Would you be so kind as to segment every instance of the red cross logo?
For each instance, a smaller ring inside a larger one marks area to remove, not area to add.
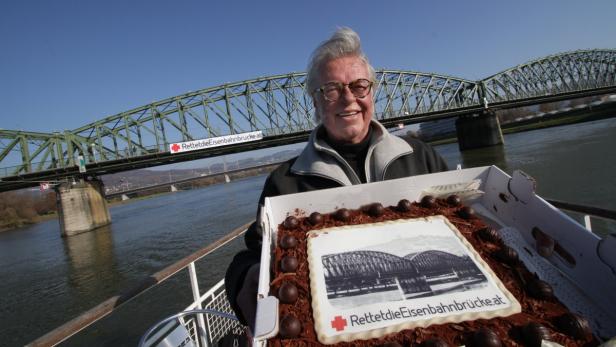
[[[335,316],[334,320],[331,321],[331,326],[337,330],[335,331],[340,331],[344,330],[347,324],[347,320],[342,317],[338,315],[339,316]]]
[[[178,144],[174,143],[171,147],[172,151],[175,152],[179,151],[180,150],[180,146]]]

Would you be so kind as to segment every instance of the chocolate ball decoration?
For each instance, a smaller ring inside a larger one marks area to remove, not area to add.
[[[507,246],[503,246],[498,252],[497,255],[499,259],[505,263],[510,265],[514,265],[517,264],[518,260],[518,253],[513,249]]]
[[[284,249],[291,249],[296,247],[298,243],[298,240],[292,235],[286,235],[281,238],[280,243],[280,247]]]
[[[464,206],[458,211],[458,215],[462,218],[467,220],[473,218],[475,215],[475,210],[472,208],[468,206]]]
[[[482,229],[478,230],[478,234],[479,236],[483,241],[495,243],[500,241],[500,237],[498,233],[495,229],[490,227],[487,227]]]
[[[316,212],[314,212],[310,214],[309,219],[310,224],[315,225],[321,224],[323,220],[323,216],[320,213]]]
[[[407,212],[411,211],[412,207],[412,203],[408,200],[407,199],[403,199],[399,201],[397,205],[397,209],[402,212]]]
[[[340,208],[342,209],[337,210],[334,215],[334,218],[340,221],[345,222],[349,221],[351,217],[351,214],[349,210],[345,208]]]
[[[297,337],[301,331],[301,323],[297,318],[292,315],[288,314],[283,317],[280,322],[279,329],[279,333],[280,337],[284,339]]]
[[[373,203],[368,207],[367,212],[370,216],[377,217],[382,216],[385,210],[382,204],[380,203]]]
[[[567,313],[557,319],[557,325],[561,331],[568,335],[577,339],[583,339],[592,333],[588,321],[584,317],[571,313]]]
[[[473,334],[472,343],[473,347],[477,346],[486,347],[501,347],[502,343],[500,339],[496,333],[492,330],[487,328],[482,328]]]
[[[458,206],[461,204],[461,200],[459,196],[454,194],[449,196],[448,196],[446,201],[447,201],[448,204],[454,206]]]
[[[286,256],[281,259],[280,263],[280,267],[283,272],[288,273],[294,272],[297,268],[298,267],[298,263],[297,259],[293,256]]]
[[[429,208],[431,208],[435,206],[436,204],[436,199],[435,197],[430,195],[427,195],[422,198],[420,203],[422,207]]]
[[[298,227],[299,223],[299,222],[296,217],[292,216],[288,216],[285,220],[283,224],[285,228],[290,229],[294,229]]]
[[[297,287],[293,284],[288,282],[284,282],[280,287],[278,291],[278,298],[281,303],[286,304],[291,304],[295,303],[298,297],[298,292]]]
[[[536,279],[530,282],[529,281],[527,288],[530,294],[534,297],[538,299],[548,299],[553,297],[553,290],[551,286],[547,283],[538,279]]]
[[[524,337],[524,341],[526,342],[526,346],[533,347],[540,347],[542,340],[551,340],[551,334],[546,326],[535,322],[531,322],[522,328],[522,332]]]
[[[431,338],[425,341],[420,345],[423,347],[450,347],[450,346],[447,342],[440,338],[434,337],[436,338]]]

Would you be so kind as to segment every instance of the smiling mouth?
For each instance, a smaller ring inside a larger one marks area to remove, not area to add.
[[[338,116],[343,117],[350,117],[356,115],[360,113],[360,111],[351,111],[349,112],[342,112],[337,114]]]

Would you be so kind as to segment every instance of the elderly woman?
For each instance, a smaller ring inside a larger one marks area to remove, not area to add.
[[[336,31],[330,39],[324,42],[314,51],[309,63],[306,83],[314,104],[319,125],[312,132],[306,146],[300,155],[282,164],[267,177],[260,199],[261,205],[266,197],[386,180],[447,170],[447,164],[432,148],[418,140],[412,139],[408,142],[390,134],[379,122],[373,119],[374,111],[373,91],[375,73],[367,58],[362,52],[358,35],[350,29],[343,28]],[[246,233],[245,240],[248,249],[238,253],[227,271],[226,278],[227,295],[232,307],[241,321],[252,326],[254,322],[261,246],[261,236],[256,223]]]

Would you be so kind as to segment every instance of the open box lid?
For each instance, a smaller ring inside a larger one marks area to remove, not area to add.
[[[269,269],[271,253],[276,244],[277,227],[289,215],[306,215],[315,211],[326,213],[342,208],[356,209],[373,202],[380,202],[385,206],[396,205],[400,199],[418,200],[423,192],[431,187],[476,181],[480,182],[479,189],[485,193],[470,203],[484,221],[498,229],[505,243],[516,250],[529,270],[553,286],[556,296],[572,311],[580,313],[589,319],[594,332],[602,338],[616,336],[616,302],[612,299],[616,290],[616,261],[613,237],[603,240],[535,194],[535,180],[518,170],[511,177],[495,166],[444,172],[360,185],[321,190],[266,198],[261,213],[263,244],[261,259],[261,269]],[[259,283],[257,317],[255,331],[256,343],[276,335],[278,328],[278,303],[276,298],[269,295],[270,271],[261,271]],[[536,252],[533,231],[538,229],[557,241],[557,251],[546,259]]]

